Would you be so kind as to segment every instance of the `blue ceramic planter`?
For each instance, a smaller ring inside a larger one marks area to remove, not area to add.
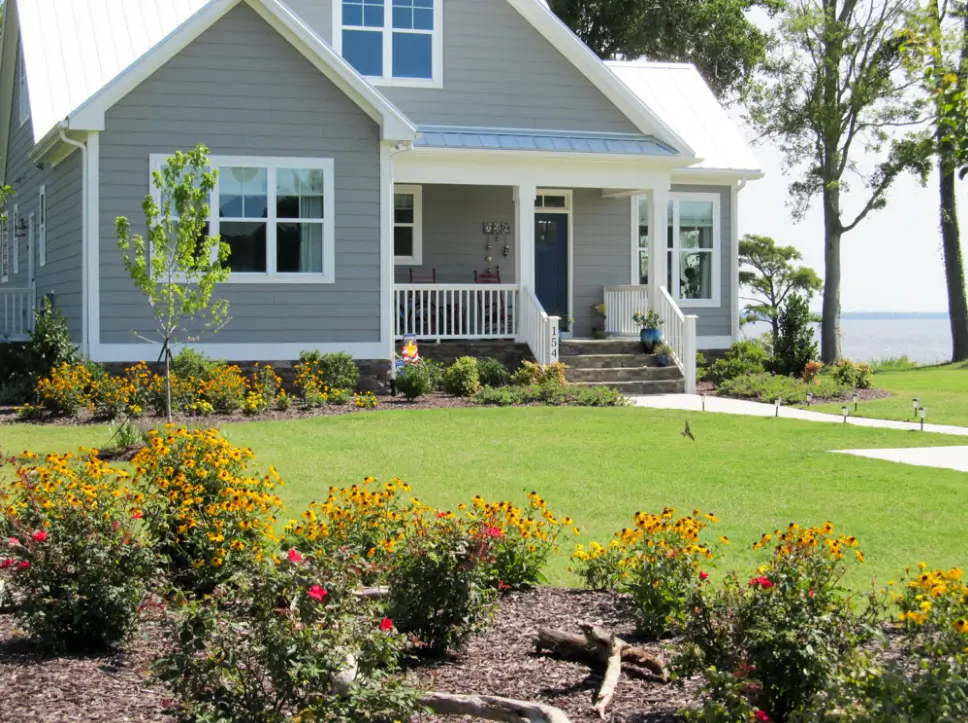
[[[655,346],[661,341],[661,328],[649,329],[643,328],[640,332],[640,341],[642,342],[645,353],[652,353]]]

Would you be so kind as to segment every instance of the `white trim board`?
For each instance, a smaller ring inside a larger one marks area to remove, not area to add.
[[[321,343],[308,341],[299,343],[255,343],[251,344],[206,342],[194,344],[174,344],[171,351],[176,354],[182,349],[188,347],[215,358],[230,361],[292,361],[298,359],[300,351],[317,350],[322,353],[347,352],[357,359],[387,359],[388,346],[382,341],[349,343]],[[161,348],[159,344],[139,343],[93,344],[90,354],[91,361],[134,363],[142,361],[152,362],[157,360]]]
[[[732,344],[734,340],[731,336],[697,336],[697,350],[701,351],[704,350],[728,349]]]
[[[240,2],[246,3],[330,80],[375,120],[380,123],[384,140],[413,141],[417,130],[399,110],[367,82],[324,41],[285,5],[278,0],[213,0],[96,93],[69,114],[67,123],[71,129],[102,131],[105,127],[105,112],[191,43]]]

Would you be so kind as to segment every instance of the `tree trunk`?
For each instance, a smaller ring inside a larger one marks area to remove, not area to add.
[[[952,341],[952,361],[968,361],[968,301],[966,297],[964,264],[960,241],[960,231],[957,215],[954,164],[948,144],[942,143],[939,158],[940,222]]]
[[[166,342],[165,345],[165,375],[166,397],[166,412],[168,424],[172,422],[171,384],[171,372],[170,368],[171,364],[171,355]]]
[[[842,232],[840,220],[839,191],[835,189],[825,188],[824,193],[825,253],[825,269],[822,316],[821,343],[821,360],[826,364],[834,364],[841,358],[840,337],[841,238]]]

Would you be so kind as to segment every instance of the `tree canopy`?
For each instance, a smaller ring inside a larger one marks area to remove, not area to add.
[[[771,35],[751,22],[746,13],[754,7],[763,7],[770,13],[778,8],[779,0],[549,0],[550,8],[602,59],[636,59],[641,57],[656,60],[694,63],[720,99],[728,98],[742,91],[755,68],[764,60]]]

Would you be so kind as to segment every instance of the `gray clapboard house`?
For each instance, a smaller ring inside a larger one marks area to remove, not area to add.
[[[138,226],[151,172],[171,153],[205,143],[220,174],[209,226],[231,246],[231,278],[217,292],[231,300],[231,323],[198,346],[213,357],[241,361],[290,360],[304,349],[351,352],[359,360],[389,360],[405,334],[428,340],[511,340],[528,345],[539,362],[557,359],[562,339],[635,334],[630,315],[651,306],[659,312],[688,388],[694,383],[694,350],[723,348],[738,336],[737,257],[737,196],[747,181],[762,176],[755,157],[693,67],[643,62],[603,63],[538,0],[74,0],[7,0],[0,55],[0,178],[14,189],[0,233],[0,338],[24,337],[39,298],[47,296],[63,311],[82,354],[99,361],[130,362],[154,358],[158,351],[132,335],[150,330],[150,309],[123,270],[114,232],[116,216],[127,215]],[[606,317],[592,307],[605,303]]]

